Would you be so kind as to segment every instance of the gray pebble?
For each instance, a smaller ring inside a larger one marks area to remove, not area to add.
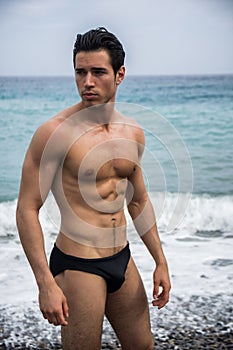
[[[177,297],[173,296],[169,304],[164,308],[158,311],[151,307],[151,322],[155,340],[155,350],[208,350],[233,350],[233,327],[232,306],[231,308],[232,295],[218,295],[214,297],[208,297],[192,296],[188,298]],[[48,325],[41,315],[38,308],[37,303],[32,304],[0,306],[0,350],[11,350],[15,349],[22,350],[61,350],[60,331],[59,327],[55,327]],[[119,349],[120,345],[111,327],[105,318],[104,322],[102,342],[102,349]]]

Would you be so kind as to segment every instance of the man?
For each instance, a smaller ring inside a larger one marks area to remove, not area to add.
[[[117,89],[125,75],[124,58],[125,54],[122,46],[118,39],[104,28],[97,28],[77,37],[73,54],[76,82],[81,101],[63,111],[45,123],[35,132],[25,158],[17,209],[17,222],[20,238],[38,284],[40,309],[49,323],[62,326],[62,344],[64,350],[91,350],[100,349],[103,319],[105,314],[116,333],[123,349],[146,350],[154,347],[150,326],[148,302],[140,276],[131,256],[126,236],[126,221],[124,213],[124,200],[127,199],[127,207],[139,234],[154,259],[156,264],[153,289],[153,305],[161,308],[168,302],[170,285],[167,263],[159,239],[153,209],[146,191],[140,166],[144,145],[144,133],[137,123],[118,112],[114,107]],[[50,189],[54,196],[59,207],[61,218],[61,227],[50,258],[50,269],[47,262],[44,247],[43,234],[38,217],[39,211]]]

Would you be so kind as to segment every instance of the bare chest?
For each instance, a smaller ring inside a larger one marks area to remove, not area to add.
[[[99,138],[89,135],[88,135],[75,142],[70,148],[65,159],[63,170],[69,173],[73,177],[77,177],[82,181],[102,181],[112,177],[126,178],[132,174],[138,161],[138,144],[132,139],[127,139],[119,136],[107,139]]]

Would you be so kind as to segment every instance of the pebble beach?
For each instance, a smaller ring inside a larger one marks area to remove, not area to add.
[[[189,298],[177,297],[172,297],[170,303],[163,309],[159,311],[151,308],[151,321],[153,333],[155,340],[155,350],[180,350],[213,349],[220,350],[233,349],[233,318],[232,295],[224,298],[224,305],[222,302],[222,295],[217,295],[214,297],[207,297],[193,296]],[[29,304],[0,306],[0,349],[3,350],[19,349],[42,350],[62,349],[60,338],[60,328],[49,325],[40,314],[37,303],[35,302]],[[104,320],[102,343],[102,349],[119,349],[120,345],[108,321]]]

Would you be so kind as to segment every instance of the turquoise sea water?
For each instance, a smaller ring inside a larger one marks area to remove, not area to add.
[[[159,165],[165,172],[166,188],[167,192],[177,192],[177,180],[174,176],[174,166],[161,151],[161,142],[153,143],[161,131],[157,129],[159,121],[155,122],[158,113],[164,117],[170,125],[176,129],[181,140],[185,143],[191,158],[193,170],[193,194],[209,194],[215,196],[233,194],[233,79],[232,75],[227,76],[193,76],[157,77],[153,76],[141,77],[127,77],[119,88],[117,101],[125,106],[133,104],[136,112],[133,116],[144,128],[147,139],[148,154],[158,157]],[[0,162],[1,166],[0,181],[0,202],[17,198],[21,167],[26,149],[34,132],[39,125],[62,109],[77,102],[79,99],[73,77],[26,77],[0,77],[0,121],[1,125],[0,146]],[[158,183],[149,187],[152,191],[165,189]],[[153,171],[148,163],[146,173]],[[145,119],[142,112],[147,109],[147,116]],[[147,157],[149,162],[153,161],[151,157]],[[172,143],[167,148],[175,147]]]

